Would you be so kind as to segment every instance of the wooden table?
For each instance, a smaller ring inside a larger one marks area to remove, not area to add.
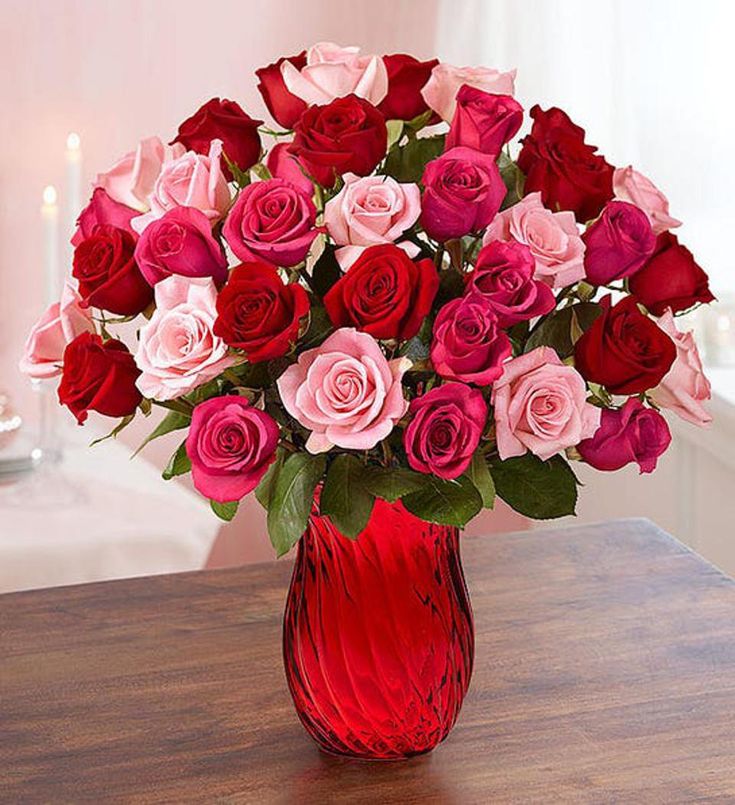
[[[456,729],[433,754],[401,763],[360,763],[325,757],[310,742],[293,713],[280,662],[280,621],[291,566],[285,561],[225,571],[197,572],[0,596],[0,802],[107,802],[403,803],[594,802],[651,803],[735,801],[735,583],[646,521],[621,521],[602,525],[464,540],[464,562],[476,614],[477,652],[473,683]]]

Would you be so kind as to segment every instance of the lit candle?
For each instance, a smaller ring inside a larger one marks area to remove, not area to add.
[[[50,185],[43,190],[43,203],[41,209],[41,214],[43,230],[46,302],[49,304],[58,301],[60,293],[59,254],[59,227],[57,197],[57,192],[54,186]]]
[[[76,132],[72,132],[67,135],[65,158],[67,178],[66,199],[64,243],[68,243],[76,228],[76,222],[82,207],[82,157],[80,136]],[[73,255],[73,247],[69,244],[66,250],[67,264],[65,273],[71,272],[71,263]]]

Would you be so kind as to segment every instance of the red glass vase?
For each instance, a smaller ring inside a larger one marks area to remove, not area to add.
[[[326,517],[313,513],[299,547],[284,616],[283,648],[286,676],[299,718],[321,749],[330,753],[365,759],[401,759],[430,751],[446,737],[456,720],[470,681],[474,654],[473,618],[460,559],[458,529],[424,523],[400,505],[377,500],[367,527],[355,542],[343,536]]]

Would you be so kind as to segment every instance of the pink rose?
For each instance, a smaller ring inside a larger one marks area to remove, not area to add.
[[[354,174],[345,174],[345,186],[325,206],[324,221],[328,231],[335,243],[342,247],[336,250],[336,257],[343,270],[347,270],[358,258],[365,248],[374,245],[396,242],[417,220],[421,212],[420,191],[417,185],[412,183],[398,183],[393,177],[381,176],[358,177]],[[415,257],[420,250],[416,245],[408,241],[397,244],[411,257]]]
[[[460,383],[449,382],[434,388],[411,402],[409,409],[411,419],[404,433],[404,446],[410,468],[426,474],[433,474],[448,481],[456,478],[466,471],[478,446],[487,418],[487,406],[480,392]]]
[[[109,225],[127,231],[137,239],[137,235],[132,228],[131,221],[137,214],[136,210],[130,208],[111,199],[107,193],[102,188],[95,188],[89,202],[80,214],[77,220],[77,228],[71,240],[71,244],[75,247],[88,238],[93,234],[97,226],[104,226]]]
[[[220,245],[213,236],[209,219],[200,211],[191,207],[176,207],[165,213],[162,217],[151,222],[143,232],[135,248],[135,260],[141,272],[149,284],[153,285],[174,274],[190,277],[211,277],[220,286],[227,279],[227,261]]]
[[[180,157],[186,151],[180,143],[170,147],[165,146],[159,138],[155,136],[141,140],[136,150],[126,154],[121,158],[106,172],[97,175],[93,186],[104,189],[112,200],[144,213],[149,209],[148,199],[151,194],[164,162]]]
[[[584,258],[585,247],[579,233],[574,214],[568,211],[552,212],[543,207],[540,192],[530,194],[511,207],[498,214],[488,228],[483,239],[484,245],[496,240],[506,241],[515,240],[528,246],[533,254],[536,266],[535,277],[553,288],[559,288],[573,284],[585,277]]]
[[[430,355],[432,364],[440,377],[484,386],[492,383],[503,373],[502,364],[511,355],[511,345],[508,337],[500,328],[499,321],[489,300],[478,292],[470,290],[468,294],[445,304],[439,311],[434,324]]]
[[[486,92],[513,96],[516,70],[503,73],[495,69],[482,67],[457,67],[440,63],[433,70],[429,80],[422,89],[421,93],[429,107],[439,114],[444,121],[451,122],[455,114],[457,94],[463,85],[477,88]]]
[[[266,157],[266,165],[273,178],[284,179],[292,184],[305,195],[311,198],[314,193],[314,185],[304,172],[295,156],[289,152],[290,143],[281,143],[275,144]]]
[[[91,311],[81,307],[81,298],[68,280],[62,290],[60,302],[52,303],[33,326],[26,341],[23,354],[19,364],[20,371],[34,379],[50,378],[61,374],[64,351],[67,345],[83,332],[95,333]]]
[[[193,484],[202,495],[219,502],[238,501],[256,487],[274,459],[279,437],[279,427],[270,415],[252,406],[247,399],[237,396],[221,396],[208,399],[195,407],[186,441],[186,452],[191,461]]]
[[[456,96],[456,108],[446,140],[445,150],[460,146],[466,146],[498,157],[503,147],[519,130],[523,121],[523,107],[510,95],[494,94],[463,84]]]
[[[613,176],[613,190],[616,198],[632,203],[641,209],[648,217],[655,235],[676,227],[680,226],[681,222],[669,215],[669,202],[663,193],[646,177],[630,167],[615,169]]]
[[[277,178],[251,183],[241,191],[224,224],[223,234],[235,255],[244,262],[261,259],[278,266],[293,266],[303,261],[318,231],[315,226],[317,211],[311,199],[288,181]]]
[[[638,399],[630,397],[620,409],[602,409],[600,427],[592,437],[584,440],[578,444],[577,449],[584,460],[596,469],[604,471],[614,471],[632,462],[638,463],[641,474],[653,472],[656,467],[658,458],[666,451],[671,441],[671,435],[665,419],[655,410],[644,407]]]
[[[692,332],[680,332],[677,328],[671,310],[667,309],[658,321],[658,325],[674,342],[676,349],[676,357],[669,371],[658,386],[651,391],[649,396],[657,406],[672,411],[684,420],[699,426],[708,426],[712,421],[712,417],[702,404],[711,398],[711,386],[703,371],[702,364]]]
[[[344,47],[328,42],[320,42],[307,49],[305,66],[298,70],[288,59],[281,64],[281,73],[286,87],[291,94],[303,100],[308,106],[328,104],[337,98],[352,94],[365,99],[377,107],[388,92],[388,75],[383,61],[379,56],[371,55],[361,56],[359,47]]]
[[[148,323],[141,328],[139,347],[134,359],[142,372],[136,384],[145,397],[163,401],[173,399],[190,392],[198,386],[214,378],[235,361],[228,354],[228,347],[222,339],[214,335],[213,328],[216,317],[216,287],[211,278],[192,278],[173,275],[155,285],[156,310]]]
[[[312,432],[305,446],[312,453],[326,452],[335,445],[347,449],[368,450],[389,435],[396,423],[407,411],[407,403],[403,398],[401,382],[404,373],[412,364],[406,357],[387,361],[374,337],[351,328],[341,328],[328,337],[319,347],[303,352],[296,363],[289,367],[276,382],[287,413]]]
[[[587,390],[582,376],[572,367],[563,364],[554,350],[548,347],[539,347],[506,363],[502,377],[494,385],[491,398],[494,409],[498,450],[501,460],[525,454],[529,450],[544,460],[593,436],[600,424],[600,409],[586,402]]]
[[[448,151],[426,165],[422,179],[423,191],[421,223],[427,234],[434,239],[440,241],[456,238],[484,229],[496,215],[506,194],[506,188],[501,177],[494,157],[466,147],[457,147]]]
[[[230,204],[230,192],[220,164],[222,148],[222,142],[216,139],[211,142],[209,154],[205,156],[192,151],[165,162],[149,197],[150,212],[133,219],[132,226],[140,234],[151,221],[163,216],[165,212],[176,207],[184,206],[198,208],[213,222],[218,220],[224,215]]]

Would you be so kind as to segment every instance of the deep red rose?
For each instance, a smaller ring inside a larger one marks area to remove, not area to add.
[[[594,285],[605,285],[615,280],[630,276],[639,270],[652,254],[656,244],[656,240],[647,215],[635,205],[622,201],[612,201],[607,203],[601,215],[586,231],[582,236],[586,246],[584,261],[587,280]]]
[[[640,312],[635,297],[627,296],[611,308],[611,298],[608,294],[600,302],[602,313],[575,344],[575,366],[585,379],[603,385],[611,394],[637,394],[656,387],[670,369],[676,357],[676,348],[672,340],[656,323]]]
[[[311,106],[302,115],[295,127],[295,136],[289,151],[299,159],[308,174],[325,187],[333,187],[337,176],[350,172],[362,176],[369,175],[387,152],[387,131],[383,115],[369,102],[354,95],[336,99],[329,104]]]
[[[632,294],[654,315],[661,316],[668,307],[674,312],[688,309],[697,303],[709,303],[715,299],[709,288],[708,276],[696,262],[690,250],[679,243],[676,236],[667,231],[658,236],[653,256],[643,268],[630,278],[629,287]]]
[[[467,288],[481,294],[489,301],[498,317],[500,326],[504,328],[549,313],[556,306],[556,299],[550,287],[543,282],[534,279],[535,260],[528,246],[516,241],[491,241],[479,251],[474,270],[467,277]]]
[[[236,102],[225,99],[213,98],[202,106],[179,126],[177,136],[170,144],[181,143],[188,149],[207,156],[212,139],[220,139],[223,143],[223,150],[228,160],[236,165],[241,171],[246,171],[260,159],[261,143],[258,127],[264,122],[251,118]],[[224,158],[221,163],[222,170],[228,181],[232,181],[232,175]]]
[[[58,390],[58,397],[61,404],[67,406],[81,424],[87,419],[88,411],[92,410],[110,417],[122,417],[131,414],[143,398],[136,386],[136,380],[141,373],[126,346],[120,341],[113,339],[104,342],[99,335],[84,331],[66,346],[63,357],[63,371]]]
[[[86,239],[79,243],[74,252],[72,273],[79,283],[79,291],[83,307],[93,307],[123,316],[131,316],[142,312],[153,300],[153,290],[144,277],[134,259],[136,242],[130,233],[111,225],[98,225]]]
[[[554,107],[544,111],[536,104],[529,112],[534,121],[530,135],[522,139],[523,146],[518,158],[518,165],[525,174],[525,194],[541,191],[544,206],[553,211],[570,210],[574,212],[578,221],[583,222],[593,219],[599,214],[605,203],[613,197],[612,181],[614,169],[602,155],[596,154],[596,147],[584,143],[585,131],[574,124],[562,110]]]
[[[111,225],[124,230],[137,239],[137,235],[131,227],[131,219],[140,215],[139,211],[113,200],[104,189],[96,187],[89,202],[80,214],[77,220],[77,228],[71,240],[71,244],[76,248],[82,241],[90,236],[98,225]]]
[[[430,309],[439,287],[439,278],[432,259],[424,259],[413,262],[403,250],[392,244],[384,244],[365,249],[346,274],[340,278],[324,297],[324,305],[333,324],[337,327],[352,326],[371,335],[377,339],[393,339],[406,340],[417,334]]]
[[[307,106],[304,101],[291,93],[286,87],[281,72],[281,65],[286,61],[290,62],[297,70],[301,70],[306,64],[306,50],[297,55],[279,58],[276,62],[255,71],[256,75],[259,79],[258,88],[271,115],[277,123],[287,129],[292,129]]]
[[[422,62],[412,56],[403,54],[384,55],[383,60],[388,76],[388,93],[377,107],[387,119],[409,121],[428,111],[429,107],[421,94],[421,90],[428,81],[434,67],[440,62],[436,59]]]
[[[632,462],[639,464],[640,473],[650,473],[656,468],[657,460],[667,449],[671,441],[671,434],[665,419],[656,410],[644,407],[637,398],[629,398],[622,408],[616,410],[604,409],[601,414],[601,424],[594,436],[579,443],[577,448],[583,459],[597,470],[614,471]]]
[[[214,325],[214,334],[222,338],[229,346],[242,350],[249,361],[254,363],[283,356],[297,339],[301,318],[309,312],[310,306],[306,291],[298,283],[284,284],[275,266],[262,262],[248,262],[238,266],[231,271],[227,282],[217,297],[217,318]]]
[[[464,146],[478,150],[497,158],[503,147],[519,130],[523,121],[523,108],[514,98],[508,95],[489,93],[475,87],[463,84],[456,96],[456,108],[446,140],[445,146],[446,150],[459,146]]]

